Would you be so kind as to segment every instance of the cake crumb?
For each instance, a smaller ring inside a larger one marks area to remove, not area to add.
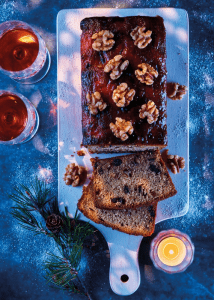
[[[85,156],[87,154],[82,150],[78,150],[77,153],[78,156]]]

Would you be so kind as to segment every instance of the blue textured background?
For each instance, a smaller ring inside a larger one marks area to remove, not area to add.
[[[214,5],[212,1],[201,0],[196,4],[194,0],[160,1],[156,0],[134,1],[116,1],[112,0],[102,1],[58,1],[54,0],[4,1],[0,0],[0,22],[15,19],[22,20],[37,28],[44,39],[51,53],[52,63],[50,71],[45,79],[34,85],[25,86],[17,84],[8,78],[0,74],[0,89],[5,89],[21,93],[31,100],[37,107],[40,117],[40,127],[38,133],[33,140],[20,146],[0,146],[0,255],[0,299],[11,300],[19,299],[24,300],[87,299],[83,296],[75,295],[70,296],[67,294],[49,287],[44,278],[43,261],[47,256],[46,252],[54,249],[54,245],[47,237],[35,237],[30,233],[21,229],[9,214],[10,208],[13,204],[7,197],[5,193],[11,193],[13,186],[19,183],[27,183],[37,175],[50,183],[53,193],[57,194],[57,127],[56,123],[57,113],[57,92],[56,88],[57,72],[56,41],[56,17],[59,10],[67,8],[114,7],[120,8],[161,7],[169,7],[182,8],[188,11],[190,23],[190,209],[187,215],[181,218],[163,222],[156,226],[155,234],[164,229],[175,228],[188,234],[194,243],[196,249],[194,262],[183,274],[169,275],[155,269],[149,257],[149,247],[151,238],[143,239],[139,254],[142,283],[138,291],[131,296],[121,297],[114,294],[110,288],[108,278],[109,259],[106,254],[107,244],[101,239],[96,247],[83,255],[82,264],[82,279],[88,288],[92,299],[115,300],[125,299],[129,300],[178,299],[214,299],[214,224],[213,173],[214,165],[213,161],[214,143],[213,133],[214,117],[214,66],[213,42],[214,32]]]

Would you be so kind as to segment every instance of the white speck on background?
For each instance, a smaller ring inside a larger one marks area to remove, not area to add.
[[[31,0],[29,1],[32,7],[35,8],[42,4],[42,2],[45,0]]]
[[[208,136],[210,135],[209,122],[207,121],[207,117],[205,113],[203,116],[204,127],[205,131],[205,135]]]
[[[214,205],[214,202],[211,200],[210,200],[208,195],[205,195],[204,197],[205,199],[205,203],[201,206],[203,207],[208,210],[209,210],[213,209]]]
[[[52,171],[50,167],[44,168],[43,169],[40,165],[39,168],[38,175],[38,179],[44,180],[48,183],[52,182],[53,180],[53,175]]]
[[[205,81],[207,85],[207,86],[212,87],[214,86],[214,81],[210,75],[206,73],[204,75],[203,73]]]

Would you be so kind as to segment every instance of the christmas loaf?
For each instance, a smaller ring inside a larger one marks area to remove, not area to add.
[[[133,152],[156,147],[162,148],[167,145],[166,104],[166,34],[163,19],[159,17],[132,16],[134,17],[97,17],[87,18],[81,21],[81,47],[82,123],[83,140],[82,145],[88,148],[91,153],[110,152]]]

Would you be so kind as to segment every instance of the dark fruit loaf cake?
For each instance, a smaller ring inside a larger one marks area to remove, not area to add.
[[[150,205],[156,203],[169,197],[174,196],[177,192],[165,165],[164,161],[163,161],[159,150],[145,150],[145,151],[133,154],[102,159],[97,158],[91,159],[93,166],[93,173],[95,206],[99,208],[112,209],[123,209],[136,208],[145,205]]]
[[[154,232],[155,226],[155,220],[156,214],[157,204],[146,206],[131,210],[125,210],[127,209],[119,210],[108,210],[96,208],[94,202],[94,196],[93,181],[91,181],[88,186],[83,186],[83,194],[81,198],[78,203],[78,207],[81,212],[88,218],[95,222],[95,223],[99,223],[125,233],[132,235],[141,235],[145,237],[150,235]]]
[[[167,144],[167,126],[166,121],[167,117],[166,86],[166,34],[163,19],[159,16],[154,17],[138,16],[130,17],[94,17],[83,19],[80,25],[82,31],[81,38],[81,78],[82,94],[81,98],[82,104],[82,130],[83,136],[82,145],[89,149],[90,153],[113,152],[134,152],[155,147],[164,148]]]

